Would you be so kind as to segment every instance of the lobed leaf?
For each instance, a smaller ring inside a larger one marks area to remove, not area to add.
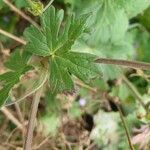
[[[94,55],[82,53],[73,52],[72,53],[71,48],[80,35],[83,33],[86,28],[86,21],[89,15],[90,14],[87,14],[83,15],[76,19],[74,15],[69,16],[64,26],[62,23],[64,19],[64,11],[62,10],[56,11],[54,7],[52,5],[41,17],[41,31],[32,26],[27,29],[24,34],[28,42],[26,48],[27,51],[36,55],[40,56],[47,57],[49,62],[49,83],[51,88],[53,92],[60,92],[72,90],[74,86],[70,75],[74,75],[86,83],[89,83],[90,79],[100,74],[101,72],[98,66],[93,62],[96,58]]]

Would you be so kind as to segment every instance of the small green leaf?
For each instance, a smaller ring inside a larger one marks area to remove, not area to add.
[[[26,67],[27,63],[28,60],[30,56],[29,53],[25,52],[23,52],[21,56],[20,52],[17,50],[13,53],[12,53],[10,57],[5,64],[6,67],[11,70],[17,71],[21,70]]]
[[[9,96],[10,89],[11,90],[14,86],[14,85],[18,83],[20,79],[21,75],[22,75],[26,72],[32,69],[32,67],[27,65],[27,62],[29,58],[25,53],[21,54],[20,53],[20,52],[16,50],[10,57],[9,59],[5,64],[8,69],[9,69],[11,70],[1,75],[0,76],[0,86],[1,84],[0,93],[0,106],[2,106]]]

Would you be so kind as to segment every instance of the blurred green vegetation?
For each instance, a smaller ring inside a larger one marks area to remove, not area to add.
[[[122,150],[129,149],[128,143],[122,122],[120,118],[119,113],[113,101],[117,98],[119,101],[119,105],[122,111],[132,139],[140,134],[142,138],[145,131],[135,132],[135,128],[137,130],[145,126],[150,129],[150,112],[149,108],[150,100],[150,72],[148,71],[135,70],[127,68],[126,69],[115,66],[107,65],[100,65],[103,72],[103,77],[92,81],[89,86],[83,84],[74,77],[75,84],[77,80],[76,92],[72,94],[52,95],[47,88],[40,106],[44,106],[44,110],[39,108],[39,121],[41,126],[45,126],[41,130],[45,136],[50,135],[53,139],[57,139],[59,132],[58,128],[60,128],[64,125],[62,121],[63,116],[68,122],[74,120],[75,120],[77,125],[79,120],[84,122],[84,127],[92,125],[92,121],[88,122],[83,116],[88,114],[93,120],[93,124],[90,130],[87,130],[88,134],[88,137],[97,149],[106,150]],[[150,2],[146,0],[67,0],[54,0],[53,4],[57,9],[61,8],[65,10],[65,15],[72,13],[79,15],[86,13],[91,13],[91,17],[89,18],[87,23],[88,29],[87,33],[81,36],[72,48],[72,50],[82,52],[89,52],[97,55],[101,57],[121,59],[132,60],[137,60],[146,62],[150,62]],[[21,37],[23,32],[29,23],[13,12],[0,0],[0,28]],[[23,0],[13,0],[12,3],[17,7],[29,15],[38,22],[38,17],[33,16],[28,10],[29,7],[27,2]],[[144,150],[149,150],[150,136],[134,142],[134,146],[137,150],[141,148]],[[13,45],[17,43],[2,35],[0,35],[0,42],[4,47],[14,51]],[[77,142],[70,147],[74,150],[79,148]],[[140,99],[147,105],[147,109],[143,108],[139,100]],[[0,113],[0,121],[2,125],[3,116]],[[50,1],[42,0],[43,4],[45,5]],[[9,124],[9,131],[13,128],[12,124]],[[64,136],[68,136],[64,131]],[[88,147],[86,143],[84,147]]]

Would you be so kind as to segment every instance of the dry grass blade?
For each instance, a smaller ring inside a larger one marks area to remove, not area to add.
[[[0,34],[2,34],[20,43],[24,45],[26,44],[26,41],[12,34],[1,29],[0,30]]]
[[[11,120],[19,129],[23,130],[23,126],[22,125],[19,121],[19,120],[15,118],[12,114],[6,107],[2,107],[1,110],[9,120]]]

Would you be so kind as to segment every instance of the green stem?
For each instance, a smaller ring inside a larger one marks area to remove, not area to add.
[[[132,144],[130,138],[131,140],[130,136],[129,131],[128,129],[125,121],[121,110],[118,104],[115,102],[115,106],[116,105],[120,115],[121,120],[125,130],[127,137],[130,149],[133,150],[134,150],[134,148]]]

